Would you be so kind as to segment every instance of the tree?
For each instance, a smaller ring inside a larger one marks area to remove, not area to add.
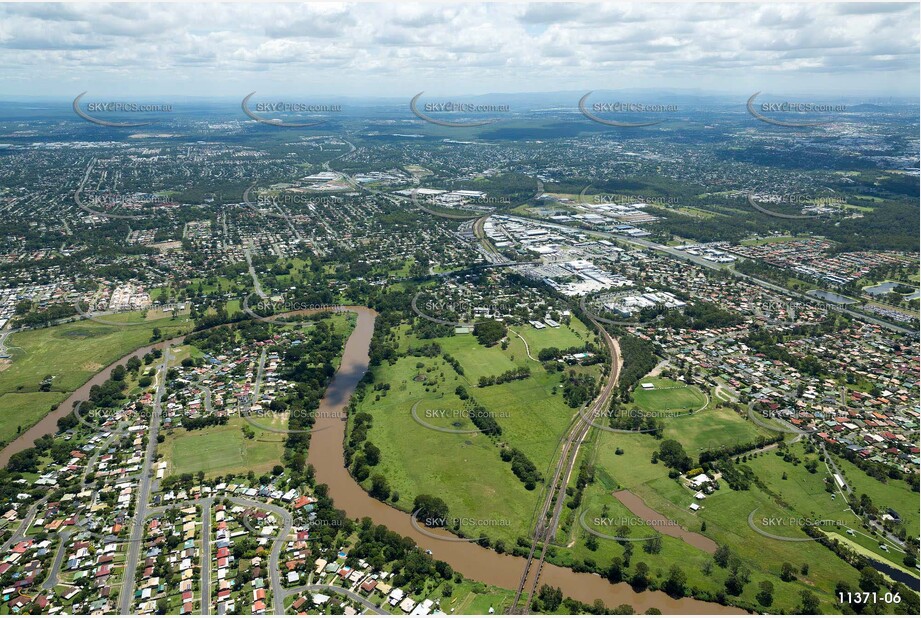
[[[380,461],[380,449],[374,445],[369,441],[364,443],[363,449],[365,456],[365,461],[368,466],[376,466]]]
[[[545,584],[540,587],[538,596],[545,610],[549,612],[554,612],[560,605],[563,599],[563,595],[561,589],[557,587],[552,587]]]
[[[660,553],[662,546],[662,538],[660,534],[656,534],[648,539],[644,542],[644,551],[649,554],[656,554]]]
[[[272,473],[274,476],[278,476],[282,474],[284,470],[283,466],[275,464],[272,469]]]
[[[624,578],[623,567],[623,560],[616,556],[612,561],[612,563],[607,572],[607,579],[613,583],[618,583],[622,582]]]
[[[731,554],[730,550],[728,546],[720,545],[714,554],[713,558],[715,563],[719,566],[724,568],[728,566],[729,560]]]
[[[773,602],[773,593],[774,589],[773,585],[770,581],[764,580],[759,583],[759,591],[756,596],[756,600],[764,607],[770,607]]]
[[[737,596],[743,593],[745,581],[736,573],[731,573],[725,582],[726,593],[733,596]]]
[[[371,477],[371,486],[369,493],[371,496],[380,500],[386,500],[390,495],[391,490],[387,479],[381,474],[376,474]]]
[[[493,345],[506,336],[506,327],[503,323],[493,320],[486,320],[475,324],[473,333],[477,338],[478,342],[482,345],[487,347]]]
[[[448,505],[440,498],[425,494],[416,495],[413,505],[413,511],[417,519],[426,523],[426,525],[443,527],[447,524],[448,510]]]
[[[805,615],[814,615],[819,613],[820,601],[818,597],[809,590],[803,590],[800,595],[801,597],[801,604],[799,613]]]
[[[782,564],[780,576],[783,582],[788,582],[793,581],[797,579],[795,570],[792,564],[785,562]]]
[[[691,469],[693,463],[690,457],[687,455],[682,446],[678,441],[672,439],[668,439],[662,441],[656,455],[658,459],[663,461],[668,467],[676,469],[683,473]]]
[[[648,577],[649,569],[648,565],[643,562],[638,562],[635,567],[635,571],[630,583],[634,589],[640,591],[644,590],[648,587],[649,581]]]
[[[860,570],[859,585],[862,590],[869,592],[876,592],[879,588],[883,581],[883,579],[879,572],[868,566]]]
[[[596,536],[592,534],[589,534],[585,542],[586,548],[593,552],[597,550],[598,546],[598,541]]]
[[[674,564],[669,571],[669,575],[664,584],[663,588],[667,594],[675,598],[683,597],[685,593],[686,575],[680,567]]]

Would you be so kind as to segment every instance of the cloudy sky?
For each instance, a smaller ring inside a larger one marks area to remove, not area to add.
[[[850,94],[860,96],[919,95],[919,7],[917,3],[737,4],[556,4],[546,3],[486,4],[266,4],[250,2],[233,4],[0,4],[0,95],[72,96],[87,89],[95,94],[151,96],[169,95],[234,96],[249,93],[410,96],[422,90],[453,95],[513,92],[638,88],[697,90],[736,94],[761,90],[799,94]]]

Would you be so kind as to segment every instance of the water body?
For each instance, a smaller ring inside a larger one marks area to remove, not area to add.
[[[357,323],[346,343],[341,364],[321,402],[315,429],[325,429],[312,435],[307,461],[315,467],[317,483],[326,483],[337,508],[344,510],[350,518],[370,517],[375,524],[381,524],[401,535],[413,538],[419,546],[432,551],[433,557],[448,563],[457,571],[478,581],[511,590],[517,589],[526,562],[524,558],[498,553],[475,544],[434,539],[421,533],[411,525],[411,515],[372,498],[352,477],[345,466],[343,449],[346,425],[346,407],[358,383],[366,372],[369,364],[369,349],[377,313],[367,307],[344,307],[341,309],[358,314]],[[675,599],[661,592],[636,592],[626,583],[614,584],[593,573],[576,573],[569,569],[546,563],[541,572],[540,583],[559,587],[565,595],[586,603],[601,599],[609,608],[629,603],[639,614],[654,606],[666,614],[712,615],[717,614],[746,614],[742,609],[687,598]],[[180,344],[185,337],[178,337],[138,349],[108,366],[78,389],[53,412],[0,451],[0,465],[6,465],[11,455],[32,446],[36,438],[57,431],[57,421],[72,410],[74,403],[88,398],[90,388],[107,380],[115,366],[125,363],[132,356],[141,356],[151,350]],[[303,310],[283,315],[307,315],[317,310]]]
[[[434,558],[447,562],[457,571],[478,581],[512,590],[516,590],[526,563],[524,558],[498,553],[475,544],[438,540],[422,534],[411,525],[410,515],[373,498],[352,478],[344,464],[343,445],[345,438],[345,408],[352,393],[369,366],[368,349],[373,331],[376,312],[366,308],[350,308],[358,314],[357,324],[345,347],[341,365],[320,405],[315,428],[325,430],[313,433],[307,461],[315,467],[317,483],[326,483],[337,508],[344,510],[349,518],[371,517],[375,524],[381,524],[401,535],[413,538],[420,547],[431,550]],[[612,584],[600,576],[589,573],[576,573],[568,569],[547,563],[542,570],[540,583],[560,587],[565,595],[587,603],[601,598],[609,608],[625,603],[631,605],[638,613],[654,606],[666,614],[745,614],[743,610],[690,599],[675,599],[661,592],[635,593],[628,584]]]
[[[894,291],[897,287],[901,286],[914,287],[907,284],[901,283],[894,281],[885,281],[881,283],[863,288],[864,291],[874,296],[884,296]],[[917,299],[921,294],[921,290],[917,290],[905,296],[909,299]]]
[[[168,346],[179,345],[183,341],[184,335],[136,349],[106,367],[77,389],[53,411],[46,415],[37,423],[6,445],[0,452],[0,467],[5,467],[13,454],[34,446],[34,441],[47,434],[55,434],[58,430],[57,421],[70,413],[78,401],[88,401],[90,390],[93,386],[102,384],[110,378],[112,370],[119,365],[123,365],[133,356],[142,357],[154,349],[163,349]]]
[[[811,290],[807,292],[807,294],[816,298],[840,305],[848,305],[858,302],[852,299],[832,292],[821,290]]]
[[[867,293],[876,296],[882,296],[887,294],[894,290],[899,284],[891,281],[885,281],[887,282],[880,283],[876,285],[863,288]]]
[[[921,580],[901,570],[869,557],[865,556],[863,557],[877,570],[887,575],[894,580],[903,583],[911,589],[917,591],[921,586]]]
[[[715,552],[718,547],[715,541],[698,533],[686,530],[676,525],[663,525],[659,523],[669,519],[646,505],[643,500],[628,490],[622,490],[614,493],[615,497],[635,515],[649,522],[655,522],[651,527],[664,535],[680,539],[697,548],[711,554]]]

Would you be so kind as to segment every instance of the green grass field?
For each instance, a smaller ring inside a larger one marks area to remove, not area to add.
[[[893,508],[899,513],[909,535],[918,538],[919,534],[919,511],[918,507],[919,497],[918,493],[911,491],[906,482],[890,479],[887,483],[883,483],[869,476],[853,464],[842,458],[835,457],[835,461],[844,474],[855,495],[866,494],[871,498],[874,504],[883,512],[888,508]]]
[[[662,378],[644,378],[639,382],[655,384],[655,389],[647,390],[638,385],[632,394],[636,405],[641,409],[648,412],[682,412],[695,411],[708,404],[708,398],[696,386],[687,386],[680,382]]]
[[[220,475],[245,473],[251,470],[257,474],[267,472],[276,464],[280,463],[284,448],[284,434],[260,429],[249,424],[242,418],[231,418],[226,426],[215,426],[193,431],[177,429],[167,433],[164,442],[158,447],[158,453],[168,464],[167,475],[203,472],[209,477]],[[260,424],[276,426],[282,429],[286,423],[280,418],[273,418],[271,422],[267,419],[260,419]],[[256,434],[254,440],[245,439],[241,429],[245,424],[253,428]]]
[[[664,437],[678,440],[692,457],[698,456],[700,451],[727,446],[750,443],[760,437],[773,435],[768,430],[761,428],[742,417],[731,408],[723,407],[711,408],[689,416],[664,419],[665,426]]]
[[[630,513],[611,493],[624,487],[642,499],[647,506],[689,531],[698,532],[721,544],[728,544],[753,574],[739,599],[756,606],[757,582],[768,580],[775,586],[775,601],[770,611],[795,611],[801,590],[809,589],[822,599],[824,611],[830,611],[834,600],[830,594],[838,580],[856,584],[857,572],[816,542],[785,542],[766,538],[748,526],[748,515],[756,509],[757,522],[763,517],[800,517],[841,519],[843,506],[835,503],[822,487],[823,469],[812,475],[802,465],[794,466],[770,451],[759,455],[747,463],[771,491],[780,492],[792,509],[782,509],[771,496],[754,486],[745,491],[734,491],[723,482],[720,490],[703,500],[696,499],[692,492],[668,476],[665,465],[651,463],[651,458],[659,443],[653,436],[597,432],[591,448],[596,481],[586,488],[583,503],[577,511],[564,510],[565,531],[558,536],[557,561],[569,565],[576,561],[594,560],[599,565],[608,564],[613,557],[622,555],[625,548],[615,541],[598,538],[598,549],[592,550],[585,544],[590,535],[580,527],[576,517],[585,509],[589,524],[605,510],[608,517],[630,517]],[[633,562],[646,561],[652,572],[666,573],[673,563],[680,565],[688,577],[688,585],[714,594],[722,590],[728,571],[711,564],[709,555],[682,540],[665,536],[660,554],[646,554],[641,543],[634,543]],[[666,420],[665,437],[680,440],[692,458],[698,454],[694,448],[707,445],[709,431],[722,436],[721,444],[760,435],[761,430],[729,409],[707,410],[694,416]],[[795,565],[810,564],[809,575],[792,582],[783,582],[778,575],[784,561]],[[629,536],[645,537],[651,530],[643,525],[632,525]],[[793,538],[806,538],[798,527],[791,526],[782,530]],[[695,513],[688,508],[691,502],[698,502],[703,508]],[[843,534],[847,527],[826,526],[828,530]],[[610,528],[593,526],[600,533],[615,534]],[[780,480],[785,469],[789,480]],[[622,449],[623,455],[615,455],[616,448]],[[709,576],[703,570],[713,568]],[[706,531],[700,531],[706,521]]]
[[[175,320],[168,317],[143,323],[118,326],[85,320],[36,330],[25,331],[11,335],[6,342],[12,356],[12,362],[0,371],[0,398],[8,394],[34,393],[38,395],[30,398],[19,396],[0,401],[0,443],[7,442],[16,435],[17,426],[27,429],[45,415],[52,404],[61,402],[72,392],[109,364],[149,342],[153,327],[159,327],[164,337],[174,336],[190,326],[188,321],[181,317]],[[142,319],[139,312],[104,317],[112,321],[138,321]],[[51,392],[39,394],[42,380],[48,375],[52,375]]]
[[[511,471],[511,465],[501,460],[497,442],[482,434],[450,434],[420,426],[411,416],[412,405],[418,402],[417,413],[426,423],[449,429],[473,429],[470,419],[452,412],[466,407],[454,392],[460,384],[495,416],[504,431],[499,441],[521,449],[546,477],[560,438],[576,412],[563,402],[560,374],[548,374],[539,363],[528,359],[523,340],[510,333],[508,349],[482,347],[471,334],[433,340],[460,362],[466,375],[460,376],[441,358],[402,358],[394,364],[375,368],[376,382],[391,384],[391,390],[379,398],[376,393],[367,397],[359,408],[375,417],[368,439],[382,450],[381,463],[371,471],[383,473],[400,497],[397,506],[408,511],[417,494],[430,493],[444,498],[453,516],[480,519],[503,519],[507,524],[464,528],[466,535],[484,535],[513,543],[518,535],[527,534],[540,489],[529,492]],[[532,354],[545,347],[579,345],[591,334],[575,320],[572,328],[538,330],[516,326],[532,347]],[[526,364],[533,374],[528,379],[482,388],[477,387],[479,376],[494,375]],[[416,339],[403,328],[398,333],[401,348],[429,342]],[[430,410],[447,410],[448,419],[430,415]],[[597,373],[597,367],[575,369]]]

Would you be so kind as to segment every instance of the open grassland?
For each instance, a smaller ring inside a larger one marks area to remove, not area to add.
[[[790,508],[781,508],[773,497],[753,484],[748,490],[734,491],[724,481],[718,491],[702,500],[676,480],[668,478],[668,470],[662,463],[652,464],[651,459],[660,442],[650,435],[622,434],[597,432],[591,457],[595,467],[595,482],[586,488],[582,506],[566,513],[567,525],[557,541],[572,547],[556,549],[558,561],[569,564],[579,561],[605,566],[616,556],[624,557],[625,545],[613,540],[596,537],[597,549],[591,550],[588,534],[577,521],[584,510],[587,523],[598,532],[616,536],[614,523],[600,518],[630,521],[630,536],[642,538],[652,534],[651,528],[630,519],[633,514],[612,495],[615,490],[628,489],[659,514],[658,519],[674,522],[687,531],[700,533],[720,544],[727,544],[753,575],[738,599],[759,608],[755,597],[760,580],[770,581],[775,587],[774,602],[770,610],[796,611],[802,589],[811,590],[822,600],[824,611],[832,610],[834,586],[840,580],[856,586],[858,573],[817,542],[788,542],[767,538],[748,526],[748,517],[754,510],[756,526],[773,518],[783,518],[783,525],[773,524],[761,526],[773,533],[794,538],[807,538],[793,519],[801,517],[839,519],[840,510],[826,512],[824,500],[836,507],[829,494],[817,495],[823,474],[822,469],[813,476],[801,464],[782,482],[780,464],[794,468],[770,451],[760,454],[747,463],[760,478],[771,478],[767,486],[772,492],[781,483],[791,483],[783,494],[791,504]],[[709,554],[680,539],[664,536],[659,554],[647,554],[641,541],[633,542],[632,564],[645,561],[652,573],[666,574],[673,564],[680,565],[688,578],[688,585],[713,594],[723,591],[729,571],[713,564]],[[697,415],[683,419],[669,419],[665,436],[680,440],[693,458],[699,453],[688,448],[705,442],[685,429],[668,436],[674,422],[700,420]],[[804,563],[809,565],[808,575],[799,575],[797,581],[785,582],[780,579],[780,570],[785,561],[799,569]],[[733,423],[753,426],[730,410],[720,410],[734,416]],[[828,525],[823,528],[843,533],[848,528]],[[688,507],[695,501],[702,509],[695,513]],[[614,454],[619,447],[622,455]]]
[[[368,439],[382,450],[381,462],[371,472],[383,474],[399,496],[396,506],[409,511],[416,495],[428,493],[445,499],[453,517],[496,520],[481,526],[472,524],[461,529],[467,536],[486,536],[513,544],[518,535],[528,535],[540,488],[529,492],[511,470],[511,465],[500,458],[501,443],[521,449],[546,477],[560,440],[576,411],[563,402],[560,373],[547,373],[539,362],[529,360],[522,340],[510,332],[508,349],[481,346],[471,334],[430,340],[419,340],[402,329],[399,333],[400,349],[435,342],[463,366],[463,377],[441,358],[411,357],[375,368],[375,383],[391,385],[389,392],[371,391],[359,408],[371,414],[374,420]],[[580,346],[590,334],[581,323],[575,322],[571,329],[513,328],[526,337],[534,355],[540,348]],[[479,433],[450,433],[427,428],[410,414],[415,404],[417,416],[427,424],[450,431],[470,431],[476,428],[464,411],[470,402],[463,402],[455,392],[460,385],[492,414],[503,430],[498,440]],[[479,377],[493,375],[522,366],[530,367],[530,378],[481,388],[477,386]],[[573,367],[575,371],[599,374],[599,367]]]
[[[52,377],[50,390],[40,396],[6,398],[0,405],[0,442],[7,442],[15,436],[17,427],[24,429],[32,425],[50,411],[50,406],[59,403],[103,368],[134,350],[150,342],[153,328],[160,328],[163,337],[168,338],[187,331],[191,325],[185,317],[150,319],[139,324],[130,323],[144,320],[140,311],[103,317],[108,321],[127,323],[123,326],[86,320],[12,334],[5,341],[13,359],[0,373],[0,398],[8,394],[41,393],[41,384],[47,375]]]
[[[514,475],[509,464],[501,460],[496,441],[480,433],[451,434],[425,427],[412,418],[412,408],[415,403],[418,417],[430,425],[453,430],[471,430],[474,426],[463,414],[464,405],[454,394],[455,385],[461,383],[451,367],[441,359],[424,359],[434,378],[443,372],[448,379],[436,389],[406,376],[415,375],[417,358],[400,359],[395,365],[377,368],[378,381],[392,384],[392,389],[378,401],[366,400],[360,409],[371,412],[374,420],[367,438],[382,450],[381,463],[373,468],[373,473],[381,473],[387,478],[391,488],[399,493],[398,507],[410,511],[416,494],[430,494],[442,498],[448,505],[452,517],[502,519],[510,523],[503,526],[465,526],[462,531],[469,536],[486,536],[513,540],[528,529],[536,492],[529,492]],[[509,420],[496,413],[499,424],[503,427],[503,441]],[[432,418],[443,410],[448,418]]]
[[[55,392],[17,392],[0,394],[0,439],[8,440],[16,436],[19,432],[36,423],[55,406],[66,398],[66,394]]]
[[[257,474],[268,472],[276,464],[281,462],[285,434],[266,430],[252,425],[242,418],[234,417],[224,426],[214,426],[192,431],[177,429],[166,432],[165,441],[158,447],[158,453],[168,464],[167,475],[203,472],[209,477],[221,475],[246,473],[251,470]],[[259,424],[276,429],[284,429],[287,421],[280,417],[274,417],[270,420],[261,418]],[[245,439],[242,430],[244,424],[255,430],[255,439]]]
[[[728,446],[751,443],[760,437],[773,435],[768,431],[745,419],[732,409],[727,407],[708,408],[689,416],[664,419],[665,428],[663,437],[678,440],[692,458],[698,456],[700,451]]]
[[[890,479],[883,483],[869,476],[853,464],[842,458],[832,455],[836,463],[843,473],[855,496],[867,494],[881,513],[885,513],[887,508],[891,508],[898,512],[909,536],[919,538],[919,494],[911,489],[905,481]]]

